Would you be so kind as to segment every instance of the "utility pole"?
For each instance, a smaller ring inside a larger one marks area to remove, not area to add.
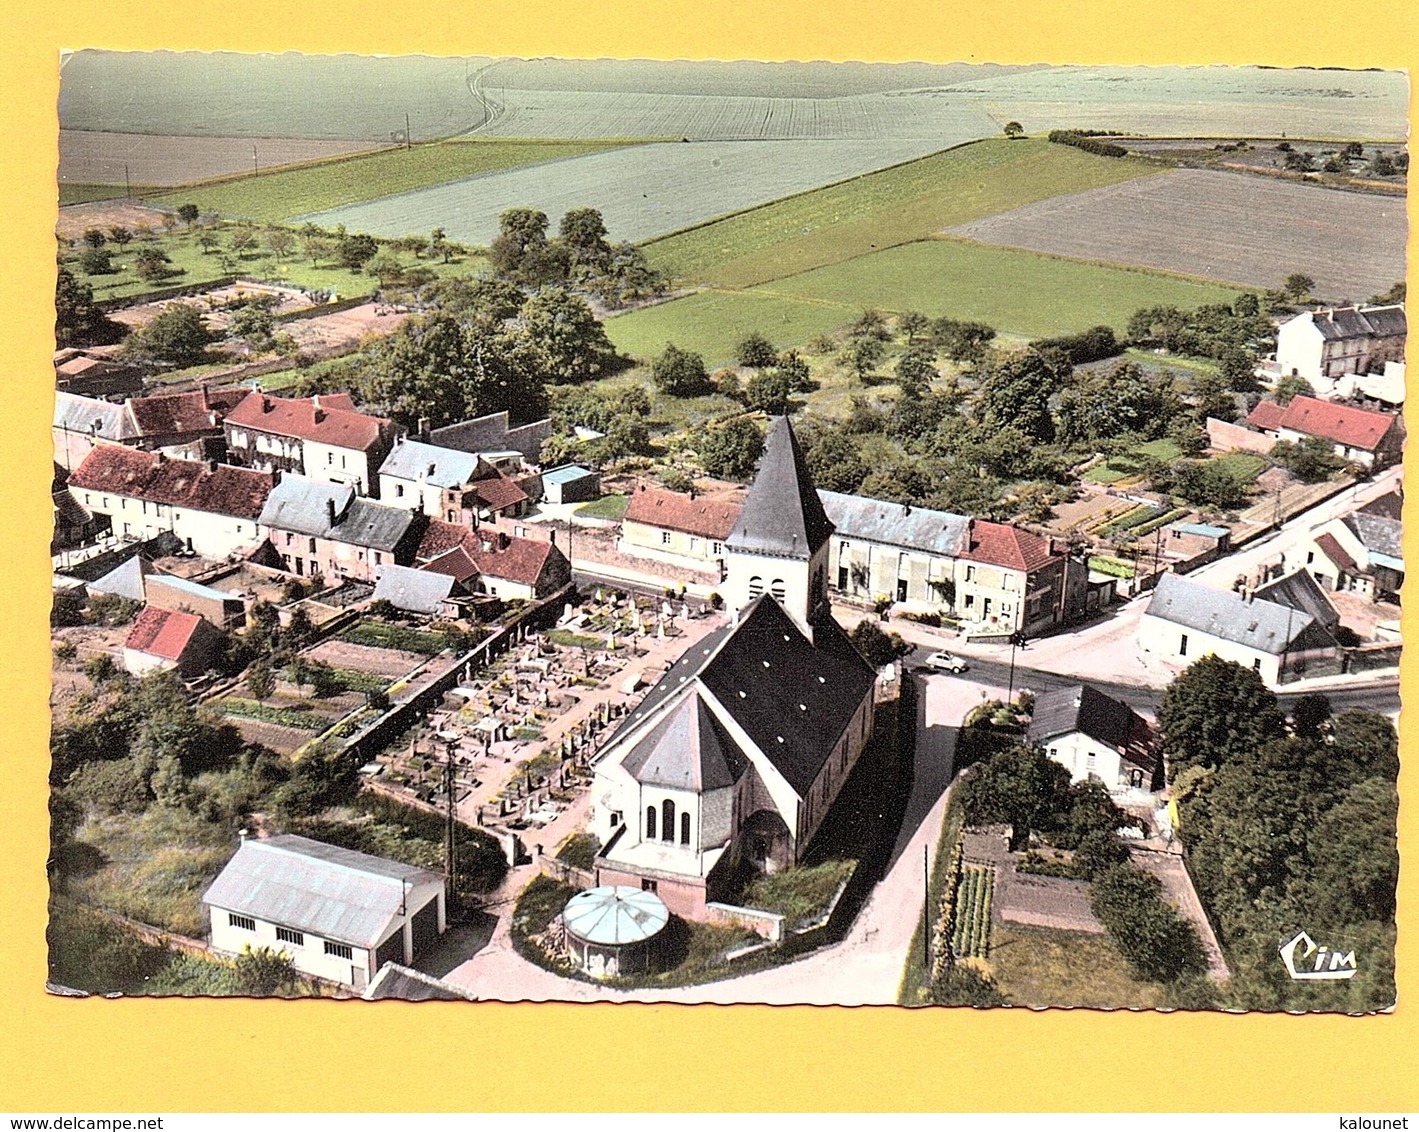
[[[125,197],[131,199],[132,195],[129,173],[129,165],[125,162],[124,169]]]
[[[924,891],[923,908],[923,969],[929,981],[931,972],[931,915],[930,892],[930,844],[923,846]]]
[[[1025,643],[1024,633],[1018,630],[1011,633],[1010,638],[1011,650],[1009,676],[1009,688],[1007,696],[1007,705],[1013,702],[1013,690],[1016,654],[1016,649]]]
[[[448,899],[450,904],[456,902],[455,859],[455,844],[454,840],[455,820],[454,755],[454,745],[449,742],[446,746],[445,775],[446,806],[445,851],[445,866],[447,875]]]
[[[259,167],[257,153],[257,148],[254,143],[252,147],[253,155],[253,174],[254,176],[259,174]]]
[[[411,148],[410,120],[408,112],[406,112],[405,148],[408,152]]]

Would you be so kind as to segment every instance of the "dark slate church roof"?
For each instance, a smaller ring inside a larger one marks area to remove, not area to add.
[[[815,489],[801,450],[786,417],[775,417],[771,425],[762,455],[739,516],[726,541],[729,548],[746,552],[807,560],[820,548],[834,530]]]
[[[643,784],[700,792],[733,786],[747,765],[747,759],[723,729],[706,704],[698,695],[688,697],[644,738],[621,765]]]
[[[623,723],[620,732],[625,733],[670,701],[676,694],[691,689],[696,678],[717,699],[800,796],[808,790],[874,683],[874,673],[860,657],[844,655],[839,649],[815,648],[776,601],[766,594],[745,608],[738,624],[715,631],[693,646],[665,675]],[[640,758],[642,747],[656,747],[668,732],[665,722],[639,742],[624,764],[633,774],[632,760],[645,767],[655,756]]]

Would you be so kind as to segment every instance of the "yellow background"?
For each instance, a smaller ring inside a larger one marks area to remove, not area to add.
[[[1398,1011],[1376,1018],[1110,1014],[1082,1011],[455,1005],[60,1000],[43,995],[48,668],[47,611],[53,265],[58,49],[83,47],[645,57],[1309,65],[1402,68],[1419,63],[1415,4],[1201,0],[1157,2],[850,3],[839,0],[712,2],[476,0],[313,3],[255,0],[232,4],[10,0],[0,5],[0,74],[5,84],[0,241],[0,477],[4,542],[0,542],[0,752],[0,1111],[653,1109],[1228,1110],[1392,1111],[1419,1108],[1415,864],[1402,863]],[[1408,757],[1401,780],[1402,849],[1416,845],[1419,758]],[[1419,654],[1411,648],[1405,670],[1411,684]]]

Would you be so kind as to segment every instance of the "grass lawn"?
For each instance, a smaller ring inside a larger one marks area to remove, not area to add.
[[[701,355],[710,370],[733,363],[736,344],[752,332],[759,331],[779,349],[798,345],[817,335],[827,333],[852,320],[861,312],[862,304],[815,301],[757,291],[732,292],[706,291],[610,318],[603,324],[618,352],[647,361],[663,351],[668,342]]]
[[[783,915],[789,927],[814,920],[825,914],[838,887],[851,876],[856,863],[844,860],[831,860],[818,865],[790,869],[777,874],[757,878],[746,888],[739,901],[743,906],[757,908]]]
[[[181,809],[155,805],[141,815],[123,814],[90,819],[80,828],[76,840],[99,851],[104,863],[94,871],[68,880],[68,891],[77,899],[139,921],[189,936],[203,936],[207,926],[199,897],[235,850],[232,832]]]
[[[1164,438],[1137,445],[1130,453],[1114,456],[1091,467],[1084,474],[1083,478],[1090,482],[1105,485],[1111,485],[1136,476],[1141,466],[1141,458],[1145,457],[1168,463],[1178,460],[1182,454],[1180,447],[1171,440]]]
[[[624,494],[610,494],[576,508],[575,514],[589,518],[618,521],[623,517],[629,503],[629,496]]]
[[[126,196],[126,190],[124,185],[71,183],[61,182],[58,187],[60,207],[97,201],[120,199]]]
[[[483,140],[444,141],[315,163],[299,169],[285,169],[162,193],[151,198],[156,203],[168,206],[195,203],[206,212],[271,222],[506,169],[618,147],[625,143]]]
[[[1222,466],[1237,480],[1244,483],[1253,483],[1268,464],[1264,456],[1253,453],[1233,452],[1213,458],[1213,462]]]
[[[1032,338],[1076,332],[1097,325],[1108,325],[1123,333],[1131,315],[1140,307],[1162,305],[1191,308],[1208,303],[1231,302],[1237,289],[1155,273],[1055,258],[1032,253],[943,239],[920,241],[876,252],[759,287],[753,293],[834,305],[855,315],[868,307],[890,312],[917,310],[929,315],[981,321],[1000,330]]]
[[[1031,1006],[1070,1006],[1096,1008],[1153,1008],[1164,1004],[1164,990],[1155,984],[1136,980],[1128,972],[1125,961],[1107,936],[997,924],[992,934],[989,969],[999,989],[1011,1004]]]
[[[1014,141],[995,139],[975,143],[756,208],[646,245],[646,253],[652,265],[686,280],[745,287],[921,238],[945,228],[1053,196],[1111,184],[1162,171],[1137,161],[1102,158],[1037,139]]]
[[[178,228],[169,234],[155,227],[152,240],[135,239],[123,248],[108,243],[116,273],[88,276],[78,268],[76,252],[66,252],[67,264],[78,279],[92,286],[96,300],[139,298],[146,293],[170,287],[200,284],[232,275],[285,284],[309,290],[332,290],[340,297],[367,294],[379,285],[374,277],[323,262],[318,267],[299,254],[299,239],[292,254],[280,260],[265,250],[236,257],[227,248],[233,228],[224,224],[213,229],[220,242],[220,249],[206,254],[197,242],[196,232]],[[138,250],[153,245],[170,257],[171,276],[152,283],[142,280],[131,267]],[[412,255],[398,255],[407,266],[421,265],[432,269],[441,279],[476,273],[487,262],[478,256],[461,256],[446,265],[437,259],[415,260]]]

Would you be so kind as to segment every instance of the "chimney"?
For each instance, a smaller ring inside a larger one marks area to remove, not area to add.
[[[215,410],[209,410],[208,415],[209,424],[212,428],[218,426],[221,422],[221,415]]]
[[[328,522],[330,526],[334,526],[336,519],[336,505],[333,498],[327,498],[326,503]]]
[[[153,462],[155,466],[160,466],[166,462],[166,454],[160,450],[154,452],[154,457]]]
[[[207,469],[209,472],[213,473],[217,470],[218,462],[216,459],[210,459],[206,461]]]
[[[689,490],[689,498],[693,501],[697,495],[697,489],[695,484],[692,480]]]
[[[311,397],[311,403],[313,408],[317,413],[321,411],[320,398],[319,394],[316,394]]]
[[[273,407],[270,397],[263,395],[261,401],[261,407],[263,414],[271,412]]]
[[[506,533],[499,531],[497,537],[497,542],[499,550],[504,550],[508,548],[509,544],[509,538]]]
[[[740,619],[740,611],[737,607],[733,612],[732,617],[732,627],[736,629],[739,625]]]
[[[420,417],[417,423],[417,435],[421,440],[428,441],[431,434],[431,420],[427,417]]]
[[[549,540],[551,545],[555,547],[557,544],[557,533],[555,528],[549,529]]]

